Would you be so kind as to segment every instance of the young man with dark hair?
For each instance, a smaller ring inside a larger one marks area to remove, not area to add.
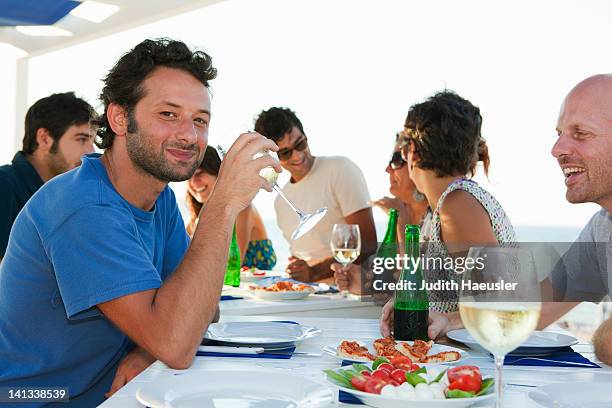
[[[25,132],[23,140],[22,150],[16,153],[11,164],[0,167],[0,237],[0,260],[4,257],[12,225],[19,212],[32,195],[46,182],[54,177],[78,166],[82,155],[93,152],[93,135],[89,123],[94,113],[93,108],[85,101],[75,96],[73,92],[53,94],[39,100],[30,107],[25,118]]]
[[[164,39],[144,41],[122,57],[107,75],[101,96],[105,114],[100,118],[97,143],[106,149],[103,155],[86,155],[80,168],[45,184],[17,216],[0,276],[0,387],[69,387],[70,402],[61,406],[94,407],[157,359],[176,369],[188,368],[208,326],[216,317],[235,216],[248,205],[260,188],[272,189],[258,172],[269,165],[281,172],[281,166],[269,155],[253,160],[254,153],[277,147],[257,133],[242,134],[225,155],[214,191],[203,210],[205,222],[198,224],[190,243],[169,182],[189,179],[199,165],[206,148],[211,111],[208,83],[217,76],[210,57],[202,52],[193,52],[182,42]]]
[[[294,241],[290,239],[291,235],[298,223],[298,218],[291,208],[278,196],[275,202],[275,207],[278,224],[290,246],[291,256],[287,271],[294,279],[307,282],[318,281],[331,277],[333,273],[329,266],[334,262],[330,246],[331,233],[334,224],[356,224],[360,226],[362,258],[376,251],[377,241],[367,184],[361,170],[348,158],[339,156],[329,157],[313,156],[308,145],[308,140],[301,123],[293,111],[287,108],[272,107],[266,111],[261,112],[255,122],[255,130],[275,142],[279,149],[278,154],[281,165],[291,173],[291,179],[282,189],[287,196],[305,211],[310,212],[322,207],[328,207],[327,214],[312,230],[302,237]]]

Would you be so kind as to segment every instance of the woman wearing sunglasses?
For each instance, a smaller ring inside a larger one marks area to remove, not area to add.
[[[434,95],[424,102],[411,107],[406,118],[401,144],[402,155],[407,164],[409,174],[417,189],[424,194],[432,211],[425,254],[425,258],[442,258],[464,256],[471,246],[516,242],[516,236],[509,219],[498,201],[472,179],[478,163],[482,161],[485,174],[488,174],[489,159],[487,146],[481,135],[482,118],[479,109],[467,100],[450,91],[444,91]],[[458,291],[429,291],[430,316],[447,316],[451,319],[458,319]],[[443,280],[454,280],[457,275],[453,269],[425,269],[425,280],[432,282]],[[389,336],[393,315],[393,303],[385,305],[381,319],[381,333]],[[438,325],[452,328],[452,324],[442,324],[440,319],[433,319],[436,324],[429,327],[429,337],[434,338],[440,335]]]
[[[415,224],[422,225],[428,211],[428,204],[423,194],[419,192],[412,180],[411,180],[406,166],[407,162],[402,157],[400,145],[401,140],[399,132],[396,136],[396,141],[392,155],[385,170],[389,175],[390,186],[389,191],[394,197],[386,196],[372,202],[372,204],[381,208],[387,215],[391,207],[398,211],[398,238],[403,241],[404,226],[407,224]]]
[[[406,224],[423,224],[430,213],[428,205],[424,195],[418,191],[409,176],[405,161],[401,154],[399,133],[397,133],[393,152],[385,170],[389,175],[390,186],[389,191],[394,197],[386,196],[371,203],[379,207],[388,215],[390,208],[395,208],[398,212],[397,228],[398,232],[399,252],[403,253],[404,232]],[[352,265],[345,267],[339,264],[332,264],[336,284],[340,290],[347,290],[354,294],[361,294],[362,287],[361,282],[361,275],[362,271],[360,265]]]
[[[236,219],[236,233],[243,266],[252,267],[262,270],[270,270],[276,265],[276,255],[271,242],[268,238],[264,223],[255,207],[251,205],[241,212]],[[198,222],[198,216],[202,207],[206,202],[215,185],[221,164],[221,160],[215,149],[209,146],[205,150],[204,159],[192,177],[187,182],[187,202],[190,213],[190,220],[187,226],[187,231],[191,236]]]

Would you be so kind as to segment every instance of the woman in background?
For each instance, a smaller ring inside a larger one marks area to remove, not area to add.
[[[429,212],[428,202],[423,194],[417,190],[416,186],[410,178],[406,165],[406,161],[402,158],[400,144],[402,141],[398,132],[391,158],[385,170],[389,175],[390,186],[389,191],[394,197],[386,196],[372,202],[372,204],[380,208],[388,215],[390,208],[395,208],[398,212],[398,240],[401,245],[404,241],[404,235],[405,225],[410,224],[423,226],[425,220]]]
[[[409,176],[405,161],[401,155],[399,134],[397,134],[392,155],[385,170],[389,175],[390,186],[389,191],[394,197],[386,196],[380,199],[372,201],[372,205],[379,206],[387,215],[392,207],[398,211],[397,233],[398,243],[398,253],[404,254],[405,228],[406,224],[415,224],[422,225],[428,221],[431,215],[424,195],[418,191]],[[361,275],[362,271],[360,267],[351,265],[346,268],[339,264],[333,264],[331,267],[334,272],[335,283],[340,290],[346,290],[354,294],[361,294]]]
[[[450,90],[435,94],[424,102],[411,107],[406,119],[402,136],[401,150],[411,178],[418,190],[424,194],[432,211],[431,223],[425,253],[425,258],[440,258],[465,256],[471,246],[494,245],[516,242],[515,232],[504,210],[495,198],[471,179],[475,173],[478,162],[482,162],[486,175],[490,161],[487,146],[481,135],[482,117],[478,107]],[[451,321],[458,318],[458,294],[456,290],[429,291],[430,313],[439,314]],[[441,268],[425,271],[425,279],[430,282],[458,279],[454,270]],[[393,304],[390,300],[385,306],[381,318],[381,333],[389,336],[393,317]],[[437,332],[436,327],[430,326],[429,334],[432,339],[445,334]]]
[[[236,233],[243,266],[252,267],[262,270],[270,270],[276,265],[276,256],[271,242],[268,238],[264,223],[255,207],[252,205],[240,212],[236,220]],[[199,167],[187,183],[187,201],[190,214],[190,220],[187,226],[187,231],[191,236],[198,222],[201,209],[208,199],[215,185],[221,163],[221,159],[214,148],[207,146],[203,160]]]

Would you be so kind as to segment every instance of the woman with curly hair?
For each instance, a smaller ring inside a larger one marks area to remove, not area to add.
[[[487,145],[481,134],[482,117],[479,109],[469,101],[450,91],[441,91],[423,102],[411,107],[406,118],[401,146],[402,156],[406,160],[410,177],[418,190],[424,194],[432,211],[431,221],[421,234],[425,244],[425,258],[441,258],[465,256],[471,246],[494,245],[516,242],[516,236],[512,225],[501,205],[493,196],[472,179],[478,163],[482,161],[484,170],[487,175],[490,161]],[[458,318],[458,294],[456,290],[429,291],[430,312],[445,314],[450,319]],[[457,279],[457,271],[443,267],[425,270],[424,278],[429,282]],[[393,313],[393,302],[388,302],[381,318],[381,330],[384,335],[389,335]],[[433,338],[446,333],[438,333],[435,327],[429,326],[429,337]]]

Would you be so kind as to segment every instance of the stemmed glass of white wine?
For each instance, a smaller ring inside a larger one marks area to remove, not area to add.
[[[298,208],[284,193],[277,183],[278,174],[273,167],[264,167],[259,174],[272,184],[273,188],[279,195],[291,208],[295,212],[299,218],[299,222],[291,237],[292,240],[296,240],[312,229],[325,215],[327,211],[327,207],[322,207],[311,213],[307,213]],[[277,162],[279,159],[275,152],[265,150],[264,152],[259,152],[254,155],[254,159],[262,156],[266,154],[272,156]],[[221,146],[217,146],[216,148],[222,159],[225,154],[225,150]]]
[[[358,258],[360,254],[361,244],[360,232],[359,225],[355,224],[334,224],[330,241],[330,246],[335,260],[342,265],[344,269]],[[343,291],[343,295],[346,296],[348,291]]]
[[[493,354],[495,362],[495,372],[496,408],[502,408],[503,380],[502,372],[505,355],[517,348],[532,334],[537,325],[541,307],[539,286],[532,252],[517,248],[491,247],[474,247],[469,250],[467,257],[473,260],[474,267],[463,273],[459,303],[459,310],[463,324],[472,337],[483,347]],[[517,284],[513,289],[502,284]]]

